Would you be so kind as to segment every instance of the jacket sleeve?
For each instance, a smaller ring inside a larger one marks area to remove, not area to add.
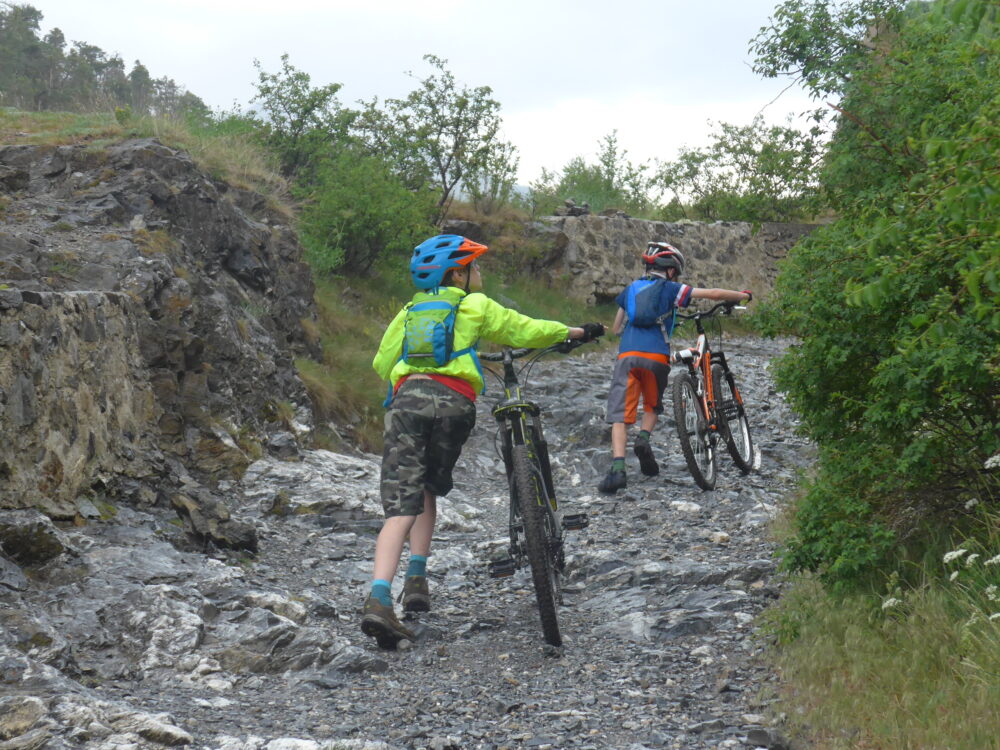
[[[536,348],[550,345],[565,340],[568,334],[568,326],[560,322],[532,318],[505,307],[481,294],[483,319],[478,333],[482,338],[507,346]]]
[[[384,333],[372,365],[377,374],[383,379],[388,380],[392,370],[402,354],[402,345],[403,331],[406,309],[402,308],[397,314]]]

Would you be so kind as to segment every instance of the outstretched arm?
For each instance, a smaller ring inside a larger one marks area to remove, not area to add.
[[[693,288],[691,296],[695,298],[701,298],[722,301],[726,301],[739,302],[751,299],[752,295],[746,291],[739,291],[716,288]]]

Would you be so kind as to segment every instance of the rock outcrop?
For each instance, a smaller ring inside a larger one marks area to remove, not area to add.
[[[37,507],[58,520],[78,517],[88,503],[121,498],[138,507],[168,503],[171,487],[194,497],[220,480],[234,478],[267,448],[269,434],[297,431],[310,423],[309,400],[292,362],[295,355],[318,354],[302,324],[314,317],[312,279],[287,219],[256,193],[238,190],[205,174],[189,157],[154,140],[135,140],[107,147],[0,146],[0,444],[0,508]],[[202,525],[217,529],[227,521],[221,507],[214,522]]]
[[[777,272],[777,263],[798,240],[815,227],[807,224],[764,224],[755,233],[752,224],[741,222],[700,223],[696,222],[657,222],[631,218],[623,215],[590,215],[545,217],[526,226],[526,235],[543,248],[535,271],[542,273],[560,288],[561,292],[589,304],[611,302],[625,285],[641,274],[641,252],[649,241],[669,242],[684,253],[687,265],[684,281],[696,286],[750,289],[764,297],[772,288]]]

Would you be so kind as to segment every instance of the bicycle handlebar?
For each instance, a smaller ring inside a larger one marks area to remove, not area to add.
[[[549,352],[554,352],[567,353],[585,343],[578,339],[574,339],[549,346],[542,349],[528,348],[509,349],[509,354],[512,359],[519,359],[537,351],[540,355]],[[502,362],[506,352],[497,352],[495,353],[479,353],[479,359],[492,362]]]

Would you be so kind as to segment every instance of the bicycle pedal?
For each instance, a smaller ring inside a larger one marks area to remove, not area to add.
[[[572,514],[563,516],[562,521],[562,528],[566,530],[581,530],[587,528],[589,524],[589,521],[587,513],[580,513],[578,514]]]
[[[513,558],[507,557],[494,560],[489,563],[489,573],[491,577],[496,578],[511,577],[516,571],[517,567]]]

